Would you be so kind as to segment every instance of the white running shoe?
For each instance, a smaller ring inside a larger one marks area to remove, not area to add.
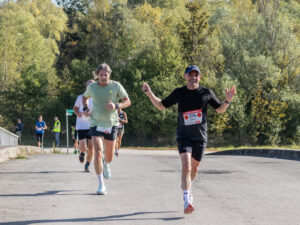
[[[100,184],[97,191],[97,195],[106,195],[107,193],[107,192],[106,188],[104,184]]]
[[[103,174],[104,178],[109,179],[111,177],[111,173],[109,164],[105,162],[105,158],[103,158]]]
[[[184,214],[193,214],[191,213],[195,210],[194,209],[193,205],[189,202],[185,202],[184,205]]]

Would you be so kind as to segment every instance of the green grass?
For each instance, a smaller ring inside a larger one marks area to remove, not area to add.
[[[52,153],[55,154],[63,154],[65,153],[60,150],[61,149],[54,148],[53,149]]]
[[[277,149],[294,150],[300,150],[300,146],[298,145],[290,145],[288,146],[245,146],[235,147],[231,146],[219,147],[216,148],[212,147],[207,148],[207,151],[218,151],[229,150],[250,149]]]
[[[217,147],[209,147],[205,150],[210,151],[218,151],[229,150],[236,149],[234,150],[243,149],[288,149],[299,150],[300,152],[300,145],[279,146],[244,146],[236,147],[229,145],[231,146]],[[124,147],[122,148],[128,149],[147,150],[177,150],[177,146],[165,147],[134,147],[130,146],[128,147]]]
[[[18,156],[14,159],[30,159],[26,156],[24,155],[16,155]]]
[[[127,147],[128,146],[122,148],[128,149],[141,150],[176,150],[177,148],[176,146],[172,147],[174,146],[170,147],[139,147],[131,146]]]

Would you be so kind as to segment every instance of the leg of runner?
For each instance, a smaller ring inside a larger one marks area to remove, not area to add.
[[[105,152],[105,156],[103,162],[103,174],[105,178],[109,179],[111,174],[109,164],[112,161],[116,144],[116,140],[110,140],[104,139]]]
[[[40,134],[37,133],[36,135],[37,137],[37,146],[40,147],[41,143],[41,139]]]
[[[80,152],[78,150],[79,144],[78,133],[79,132],[75,131],[75,136],[74,147],[75,149],[74,154],[76,154]],[[76,150],[76,153],[75,152]]]
[[[115,156],[116,154],[117,158],[119,154],[119,150],[121,146],[121,143],[123,134],[119,134],[121,135],[118,135],[116,142]]]
[[[198,172],[200,164],[200,161],[198,161],[193,158],[191,158],[191,182],[194,180]]]
[[[186,152],[180,154],[182,165],[182,173],[181,177],[183,193],[184,197],[184,212],[185,214],[189,214],[193,212],[194,210],[194,208],[190,201],[191,180],[191,154]]]
[[[44,151],[43,139],[44,141],[44,132],[42,135],[41,142],[41,146],[43,149]]]
[[[87,150],[87,148],[86,139],[83,139],[79,140],[79,149],[80,151],[79,160],[82,164],[83,163],[85,158],[85,153]]]
[[[87,139],[88,145],[87,160],[85,166],[85,170],[86,172],[90,172],[89,167],[90,163],[92,160],[92,159],[94,152],[92,141],[93,140]]]
[[[191,182],[190,195],[189,197],[190,203],[193,203],[192,185],[193,182],[198,172],[200,164],[200,161],[195,160],[192,156],[191,161]]]
[[[95,154],[94,159],[94,165],[97,177],[98,177],[99,185],[97,192],[98,195],[103,195],[107,194],[107,193],[103,178],[103,166],[102,162],[103,152],[103,147],[102,140],[101,138],[97,136],[93,136],[92,139]]]

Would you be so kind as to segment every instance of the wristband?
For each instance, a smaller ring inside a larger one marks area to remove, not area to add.
[[[230,104],[230,102],[226,100],[224,102],[228,104]]]
[[[86,106],[84,107],[83,108],[83,112],[87,110],[89,108]]]

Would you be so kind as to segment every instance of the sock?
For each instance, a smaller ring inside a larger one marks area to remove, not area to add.
[[[104,184],[103,178],[103,174],[97,174],[98,179],[99,183],[99,185]]]
[[[190,190],[183,190],[184,200],[184,202],[190,202]]]
[[[105,157],[103,161],[103,166],[105,166],[109,164],[110,163],[106,162]]]

